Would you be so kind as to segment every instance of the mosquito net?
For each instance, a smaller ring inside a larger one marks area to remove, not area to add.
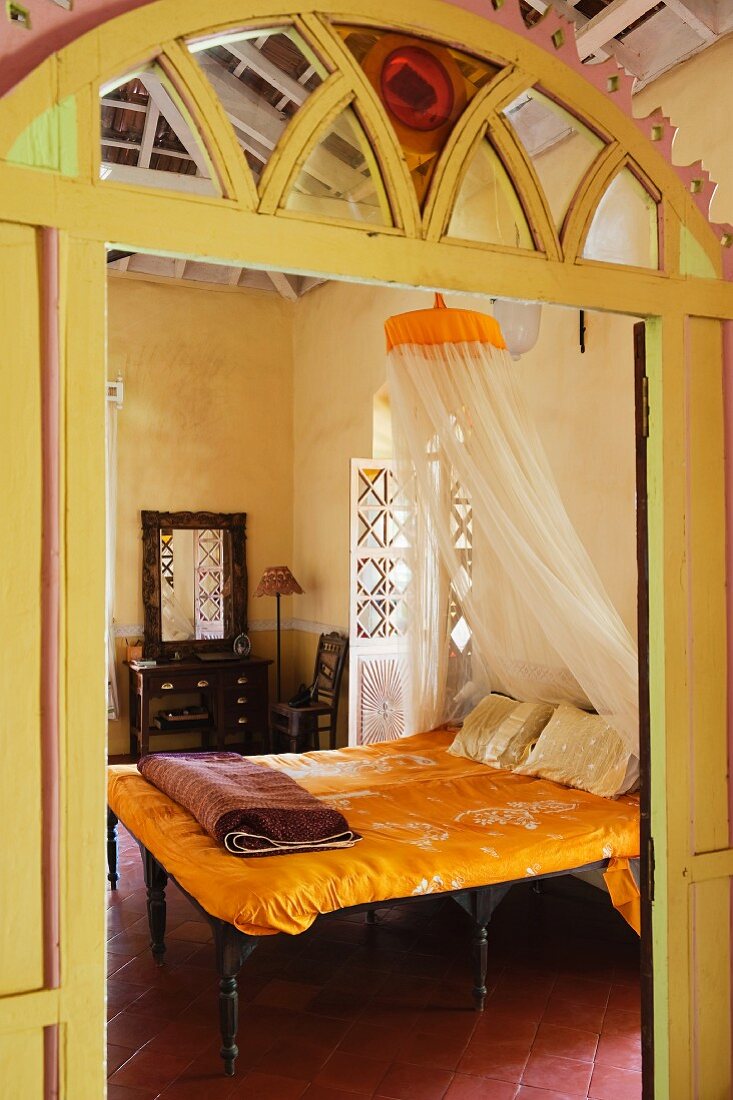
[[[435,308],[400,315],[387,320],[388,372],[398,470],[412,517],[409,649],[413,726],[426,730],[455,715],[460,703],[481,692],[499,690],[526,701],[567,702],[598,711],[621,733],[631,754],[638,754],[638,672],[636,646],[606,593],[599,576],[567,514],[532,417],[518,387],[499,326],[491,317],[468,310],[446,309],[439,298]],[[463,654],[455,632],[464,630]]]

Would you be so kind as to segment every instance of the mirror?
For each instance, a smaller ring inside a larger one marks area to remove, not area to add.
[[[151,657],[188,656],[199,650],[210,648],[229,649],[236,635],[246,630],[245,514],[199,513],[161,513],[144,511],[142,515],[143,529],[143,600],[145,612],[145,654]]]

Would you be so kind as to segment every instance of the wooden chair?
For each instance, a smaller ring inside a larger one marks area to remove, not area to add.
[[[340,689],[349,639],[337,633],[320,635],[314,670],[314,687],[311,704],[301,707],[292,707],[286,703],[273,703],[269,708],[270,748],[272,752],[280,751],[280,743],[285,742],[289,752],[299,752],[320,748],[320,733],[329,733],[329,748],[335,749]]]

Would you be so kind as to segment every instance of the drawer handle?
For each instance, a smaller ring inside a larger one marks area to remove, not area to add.
[[[245,696],[239,696],[237,699],[237,704],[246,704],[247,702],[247,697]]]
[[[242,716],[238,718],[238,724],[243,725],[248,723],[248,718],[244,716]]]
[[[245,676],[239,676],[237,680],[237,684],[247,684],[249,679]]]
[[[162,690],[173,690],[174,686],[173,683],[169,682],[164,682],[161,686]]]
[[[197,686],[199,688],[205,688],[209,686],[209,681],[204,679],[198,681]]]

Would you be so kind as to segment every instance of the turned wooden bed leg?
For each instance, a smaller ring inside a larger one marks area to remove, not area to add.
[[[474,925],[474,932],[472,940],[474,971],[474,984],[472,992],[475,1003],[476,1011],[483,1012],[488,990],[485,983],[488,961],[488,936],[486,926],[478,922]]]
[[[496,885],[467,890],[453,896],[453,900],[467,912],[473,921],[472,946],[474,981],[472,992],[477,1012],[483,1011],[488,991],[486,985],[486,977],[488,961],[488,941],[487,926],[496,907],[509,891],[511,885],[505,884]]]
[[[147,895],[147,911],[151,942],[151,948],[153,956],[158,963],[162,965],[165,947],[166,910],[165,893],[168,876],[165,870],[147,849],[141,848],[143,857],[144,873]]]
[[[238,1024],[238,990],[237,975],[244,962],[254,950],[257,944],[257,939],[240,932],[231,925],[222,921],[210,918],[210,922],[214,930],[219,978],[219,1001],[220,1029],[222,1044],[220,1052],[224,1065],[224,1073],[228,1076],[233,1076],[235,1071],[235,1062],[239,1052],[236,1043]]]
[[[116,890],[119,877],[117,870],[117,832],[118,818],[112,810],[108,807],[107,814],[107,855],[108,873],[107,877],[110,884],[110,890]]]

